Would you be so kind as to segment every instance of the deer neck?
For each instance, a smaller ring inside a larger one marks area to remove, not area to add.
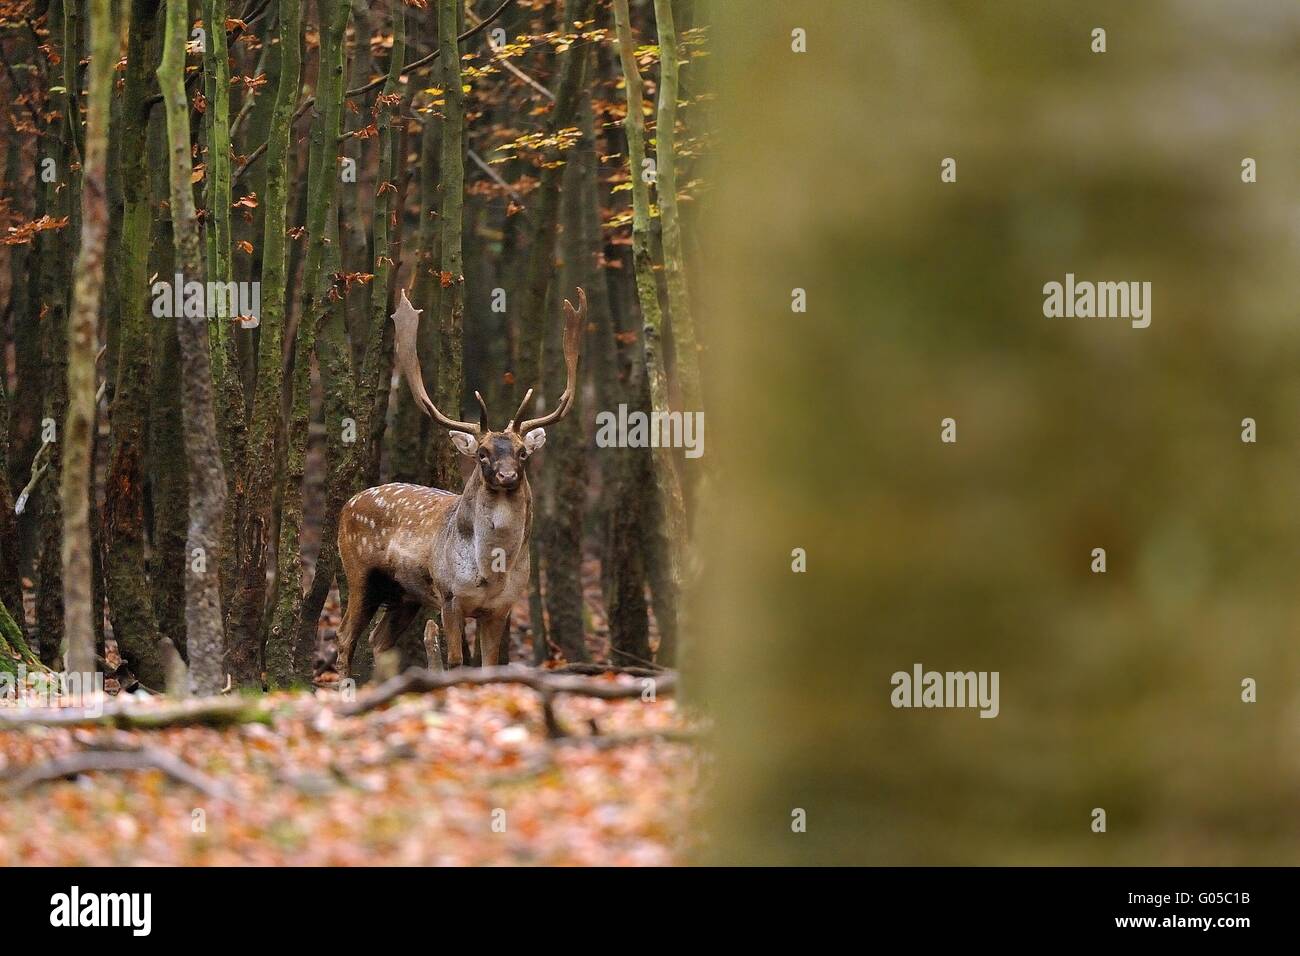
[[[454,517],[457,532],[462,536],[472,540],[480,568],[491,567],[497,548],[503,549],[508,565],[513,565],[518,556],[526,547],[531,528],[532,506],[532,494],[527,475],[523,475],[519,485],[512,491],[496,491],[488,486],[477,466],[466,483]]]

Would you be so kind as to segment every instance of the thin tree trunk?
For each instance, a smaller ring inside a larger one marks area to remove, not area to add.
[[[462,239],[464,199],[465,125],[464,105],[458,40],[460,0],[438,0],[437,16],[439,53],[438,70],[444,95],[440,164],[441,180],[441,247],[438,308],[439,352],[435,403],[447,414],[459,419],[464,388],[463,349],[464,279]],[[457,454],[446,437],[434,431],[434,485],[447,489],[459,488],[461,482]]]
[[[104,281],[104,264],[108,226],[107,160],[113,72],[116,58],[116,31],[111,27],[111,0],[90,0],[92,42],[87,120],[82,172],[82,230],[68,330],[68,410],[64,434],[65,452],[61,491],[64,518],[63,559],[65,670],[75,673],[92,673],[96,670],[90,520],[93,433],[95,418],[96,360],[98,349],[98,319]]]
[[[317,331],[322,319],[319,305],[329,284],[325,269],[325,240],[329,209],[334,200],[338,179],[339,132],[344,89],[345,33],[350,9],[347,0],[322,1],[322,21],[327,11],[331,17],[322,24],[315,121],[312,125],[307,226],[308,246],[302,281],[302,304],[293,349],[293,373],[284,457],[284,478],[277,557],[276,596],[266,646],[266,673],[280,687],[292,680],[293,666],[292,644],[304,597],[300,548],[303,513],[303,488],[311,399],[311,367]]]
[[[244,471],[245,505],[242,510],[238,537],[237,583],[232,592],[230,664],[233,679],[243,686],[260,679],[267,592],[267,572],[278,462],[282,453],[281,417],[286,306],[289,294],[287,224],[289,148],[291,140],[291,118],[296,108],[301,78],[301,0],[281,0],[279,7],[280,70],[267,148],[262,257],[262,314],[260,320],[256,377]]]
[[[546,570],[545,603],[551,638],[566,661],[588,661],[585,637],[582,582],[583,530],[587,486],[585,437],[583,433],[582,388],[578,389],[566,424],[549,432],[542,478],[543,499],[539,510],[544,516],[540,549]],[[566,290],[589,281],[582,230],[583,173],[585,140],[569,150],[564,172],[563,217],[563,285]],[[551,392],[565,376],[559,325],[543,328],[545,380]],[[586,91],[579,95],[586,106]],[[552,306],[560,297],[552,295]]]
[[[19,537],[17,533],[13,498],[9,485],[9,411],[5,375],[0,372],[0,604],[14,607],[20,622],[23,617],[23,611],[19,547]]]
[[[640,449],[616,447],[600,450],[602,495],[597,507],[596,524],[602,531],[601,568],[611,659],[613,664],[636,665],[651,660],[643,535],[655,531],[640,502],[646,490],[637,475]],[[619,340],[610,291],[610,276],[621,278],[626,270],[610,270],[604,266],[598,163],[600,152],[615,152],[613,148],[602,150],[596,139],[594,117],[588,102],[582,113],[583,140],[573,161],[580,169],[583,256],[590,313],[596,328],[588,354],[598,409],[614,411],[620,403],[640,409],[637,347]]]
[[[221,525],[227,491],[216,430],[207,320],[204,315],[183,315],[177,319],[183,379],[184,442],[189,466],[190,525],[187,537],[186,626],[192,692],[203,695],[216,693],[224,684],[224,647],[219,581]],[[189,108],[184,79],[187,10],[182,0],[167,0],[166,25],[162,58],[157,73],[165,107],[169,147],[170,205],[177,270],[188,280],[203,282],[204,270],[191,179]]]
[[[207,103],[203,114],[207,146],[205,186],[206,216],[206,266],[208,279],[224,288],[236,278],[232,257],[232,223],[229,54],[225,25],[227,0],[203,0],[204,21],[209,33],[204,55],[204,74]],[[236,339],[241,323],[237,322],[238,302],[222,299],[215,303],[208,318],[214,393],[224,473],[227,477],[228,506],[223,516],[221,573],[223,608],[229,608],[236,575],[236,536],[239,518],[245,500],[239,493],[240,465],[245,458],[247,437],[244,399]]]
[[[665,271],[672,332],[675,346],[676,370],[682,404],[686,414],[703,409],[697,339],[690,304],[677,196],[677,165],[675,143],[679,63],[672,0],[654,0],[660,55],[660,77],[656,126],[656,191],[660,212]]]
[[[148,441],[152,395],[151,313],[147,295],[152,212],[149,201],[148,152],[142,145],[148,141],[150,65],[159,0],[131,0],[124,98],[121,113],[123,147],[120,152],[123,210],[117,261],[119,299],[115,332],[110,346],[116,381],[110,412],[112,431],[105,506],[103,516],[105,580],[110,617],[119,651],[133,673],[146,686],[160,688],[165,684],[165,672],[158,642],[159,631],[146,567],[144,516],[144,463]]]
[[[642,174],[645,151],[645,139],[641,76],[636,61],[626,0],[613,0],[620,57],[624,75],[628,106],[625,128],[628,141],[633,200],[633,255],[638,295],[642,313],[642,337],[652,409],[657,412],[669,411],[667,375],[661,348],[662,334],[662,316],[658,298],[650,233],[649,188]],[[654,473],[664,517],[664,526],[669,544],[669,576],[674,590],[681,587],[686,539],[686,521],[682,489],[674,465],[672,449],[662,446],[654,450]],[[661,646],[660,663],[672,663],[673,648]]]

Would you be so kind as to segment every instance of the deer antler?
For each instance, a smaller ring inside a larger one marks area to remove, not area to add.
[[[415,402],[435,421],[450,430],[464,432],[477,437],[481,432],[478,426],[468,422],[453,420],[442,414],[429,397],[424,386],[417,348],[417,335],[421,310],[414,309],[403,289],[396,311],[391,315],[395,328],[395,351],[398,368],[406,379]]]
[[[547,415],[519,423],[519,418],[523,413],[533,393],[530,389],[510,425],[519,435],[524,435],[536,428],[547,426],[563,418],[569,411],[577,390],[577,371],[580,343],[585,322],[587,302],[584,290],[580,286],[577,290],[579,303],[576,309],[568,300],[564,300],[565,325],[563,337],[563,351],[566,367],[566,386],[554,411]]]

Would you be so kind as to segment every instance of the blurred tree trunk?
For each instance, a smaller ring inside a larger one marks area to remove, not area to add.
[[[225,685],[224,646],[219,580],[221,528],[226,496],[226,486],[216,429],[207,319],[202,314],[177,317],[183,381],[184,440],[189,472],[190,523],[187,537],[186,628],[192,690],[200,695],[215,694]],[[157,71],[165,108],[169,147],[170,208],[177,270],[189,281],[203,282],[204,267],[191,181],[189,106],[184,77],[188,11],[180,0],[167,0],[166,25],[162,58]]]
[[[703,409],[697,340],[688,289],[680,219],[678,214],[676,140],[679,64],[677,47],[678,35],[674,22],[672,0],[654,0],[660,55],[660,77],[656,126],[656,189],[662,227],[662,239],[671,328],[675,347],[675,366],[683,410],[688,413]]]
[[[77,673],[92,673],[96,670],[94,626],[90,510],[93,481],[92,454],[94,437],[98,319],[103,290],[109,213],[106,174],[113,73],[116,60],[117,36],[111,25],[110,0],[91,0],[91,54],[87,122],[84,142],[82,176],[82,226],[68,330],[68,409],[64,433],[65,451],[61,488],[64,529],[62,552],[65,633],[65,670]]]
[[[234,681],[244,686],[260,680],[268,589],[267,578],[279,462],[283,451],[281,413],[283,392],[286,307],[289,298],[287,220],[292,115],[297,107],[301,69],[301,0],[279,0],[279,78],[267,142],[262,250],[262,313],[259,325],[255,384],[251,400],[250,424],[243,479],[246,500],[239,516],[237,578],[231,592],[229,664]]]
[[[120,654],[137,678],[148,687],[162,688],[166,681],[158,640],[159,632],[146,564],[144,514],[144,463],[148,448],[152,395],[151,310],[147,293],[152,232],[148,174],[149,89],[159,0],[131,0],[125,83],[121,114],[120,182],[123,200],[119,243],[116,256],[119,300],[116,312],[116,334],[110,334],[110,354],[116,382],[110,408],[111,442],[103,523],[105,580],[109,612]]]

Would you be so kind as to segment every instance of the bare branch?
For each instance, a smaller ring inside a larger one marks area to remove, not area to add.
[[[339,712],[342,716],[354,716],[371,711],[406,693],[424,693],[456,686],[482,686],[498,684],[516,684],[530,687],[543,695],[544,700],[549,695],[566,693],[606,700],[632,699],[641,697],[644,691],[643,682],[627,683],[569,675],[559,675],[536,669],[510,665],[438,672],[414,668],[384,683],[362,698],[341,708]],[[666,671],[653,677],[655,694],[672,694],[676,690],[677,676],[676,672]]]

